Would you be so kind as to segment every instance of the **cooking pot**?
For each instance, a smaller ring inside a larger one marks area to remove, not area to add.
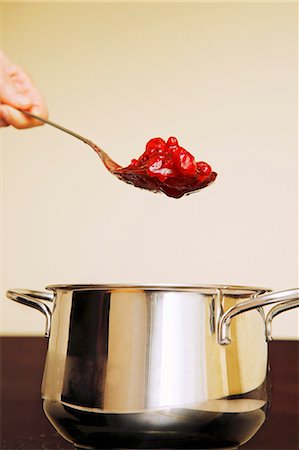
[[[43,407],[48,418],[60,434],[78,448],[94,449],[105,448],[193,448],[201,449],[237,448],[251,438],[264,422],[268,407],[268,369],[267,346],[273,317],[284,311],[298,306],[299,289],[271,293],[271,289],[241,286],[177,286],[173,285],[151,286],[105,285],[56,285],[47,287],[48,292],[21,290],[9,290],[6,295],[11,299],[40,310],[46,317],[46,335],[49,341],[42,386]],[[263,307],[273,303],[277,304],[266,316]],[[53,302],[52,311],[46,303]]]

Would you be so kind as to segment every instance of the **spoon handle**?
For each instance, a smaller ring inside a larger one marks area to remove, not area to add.
[[[35,119],[50,125],[56,128],[73,136],[79,139],[85,143],[94,147],[95,144],[93,142],[86,138],[62,126],[50,120],[40,117],[25,110],[20,110],[22,113]]]
[[[18,109],[23,113],[28,116],[45,123],[71,135],[76,138],[82,141],[91,147],[98,155],[101,159],[106,168],[112,173],[117,170],[121,167],[110,158],[108,154],[90,140],[82,136],[77,133],[66,128],[50,120],[41,117],[27,111]]]

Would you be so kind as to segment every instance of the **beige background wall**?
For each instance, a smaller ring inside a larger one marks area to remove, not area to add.
[[[176,200],[135,189],[118,181],[105,171],[95,154],[84,144],[47,126],[24,131],[2,129],[3,173],[3,205],[2,332],[6,334],[43,334],[44,320],[40,313],[5,300],[5,290],[14,287],[41,289],[51,283],[226,283],[264,286],[279,290],[298,286],[297,154],[297,3],[131,3],[9,3],[2,3],[3,47],[11,58],[29,71],[47,99],[52,119],[91,138],[109,152],[116,161],[125,164],[143,151],[145,142],[153,136],[167,137],[173,135],[200,160],[208,160],[220,175],[217,182],[207,190],[180,200]],[[276,338],[298,338],[298,315],[293,311],[277,318],[273,329]]]

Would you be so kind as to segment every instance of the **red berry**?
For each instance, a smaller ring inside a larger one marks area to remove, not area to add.
[[[147,163],[148,159],[152,156],[156,154],[164,154],[167,147],[165,141],[161,138],[152,138],[146,145],[146,149],[142,155],[138,158],[136,165],[139,169],[140,168],[144,167]]]
[[[205,162],[201,161],[196,163],[197,169],[200,175],[204,175],[202,176],[207,177],[212,173],[212,169],[210,165]]]
[[[159,138],[154,138],[149,141],[148,142],[146,145],[146,153],[149,154],[155,151],[163,150],[165,147],[165,141],[161,138],[157,137]]]
[[[174,137],[169,137],[169,138],[166,143],[168,147],[172,149],[176,149],[178,146],[178,140]]]
[[[175,166],[180,173],[184,175],[194,175],[196,171],[196,164],[195,159],[188,151],[181,147],[177,147],[179,148],[174,152],[173,159]]]

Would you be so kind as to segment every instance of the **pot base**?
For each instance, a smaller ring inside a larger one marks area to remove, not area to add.
[[[266,417],[263,408],[251,411],[234,413],[211,412],[180,408],[176,408],[153,411],[146,411],[138,413],[96,413],[76,409],[74,405],[68,406],[59,402],[44,400],[44,410],[49,420],[63,437],[74,444],[77,449],[160,449],[177,449],[228,450],[235,449],[250,439],[262,425]]]

